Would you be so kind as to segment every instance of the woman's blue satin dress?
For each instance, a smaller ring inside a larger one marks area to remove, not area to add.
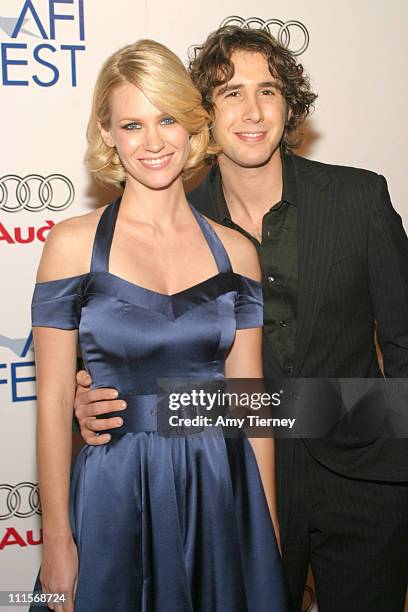
[[[288,608],[286,586],[274,532],[256,462],[250,443],[244,436],[230,439],[202,432],[173,437],[160,436],[153,425],[158,378],[196,377],[223,379],[225,358],[233,342],[236,329],[263,326],[261,284],[233,272],[225,249],[209,223],[192,207],[193,213],[215,258],[219,271],[217,275],[174,295],[165,295],[131,283],[109,272],[109,253],[120,203],[119,199],[103,211],[96,233],[90,272],[86,275],[36,284],[32,305],[32,325],[78,330],[82,355],[95,387],[115,387],[128,404],[127,411],[119,413],[125,421],[106,446],[84,446],[73,468],[70,497],[70,519],[79,557],[79,572],[74,612],[286,612]],[[42,590],[37,578],[36,590]]]

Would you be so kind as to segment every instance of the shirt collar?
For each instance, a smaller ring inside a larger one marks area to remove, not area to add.
[[[210,180],[211,190],[216,210],[217,219],[221,222],[231,223],[231,218],[222,188],[222,182],[221,175],[218,164],[215,164],[210,171]],[[292,157],[289,155],[283,155],[282,160],[283,190],[282,198],[281,202],[286,202],[297,207],[297,191],[296,180]]]

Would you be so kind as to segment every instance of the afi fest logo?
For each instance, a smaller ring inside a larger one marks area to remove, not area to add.
[[[273,37],[277,39],[280,44],[291,51],[293,55],[298,56],[305,52],[308,47],[310,38],[306,26],[298,20],[291,20],[284,22],[282,20],[275,18],[264,20],[258,17],[250,17],[246,19],[239,16],[230,16],[223,20],[219,27],[233,25],[248,29],[253,28],[268,31]]]
[[[0,353],[4,349],[8,349],[13,355],[11,362],[4,362],[0,363],[0,390],[5,387],[9,390],[10,395],[5,399],[14,403],[32,401],[36,400],[35,389],[35,364],[33,360],[32,334],[31,331],[27,338],[13,338],[0,334]]]
[[[86,50],[85,37],[84,0],[2,0],[0,7],[1,74],[3,86],[28,86],[51,87],[60,82],[76,88],[78,80],[78,66],[81,55]]]

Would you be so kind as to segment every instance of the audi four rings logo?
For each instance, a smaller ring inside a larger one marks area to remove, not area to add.
[[[39,487],[38,483],[22,482],[14,486],[7,484],[0,484],[0,520],[5,520],[12,517],[23,518],[27,518],[41,514]]]
[[[308,47],[310,38],[307,28],[299,21],[295,20],[291,20],[284,22],[277,18],[265,20],[257,17],[252,17],[245,19],[239,16],[230,16],[223,20],[219,27],[231,25],[237,25],[243,28],[256,28],[269,31],[278,41],[281,45],[288,49],[296,56],[301,55]]]
[[[30,174],[23,178],[16,175],[10,174],[0,178],[0,210],[11,213],[23,211],[38,212],[48,209],[52,211],[61,211],[66,209],[72,204],[75,194],[73,183],[66,176],[59,174],[52,174],[46,177],[36,174]]]

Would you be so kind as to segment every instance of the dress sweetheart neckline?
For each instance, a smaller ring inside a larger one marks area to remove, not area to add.
[[[89,272],[69,277],[47,281],[37,282],[36,285],[37,286],[66,281],[66,282],[78,279],[95,276],[96,275],[105,275],[110,277],[139,290],[165,298],[173,298],[197,288],[221,277],[232,275],[238,277],[245,279],[257,286],[261,286],[262,283],[245,275],[243,275],[233,271],[225,272],[219,272],[212,276],[177,292],[172,294],[168,294],[153,290],[128,280],[109,271],[89,271]]]
[[[139,290],[145,291],[145,292],[157,295],[164,298],[172,298],[189,291],[197,288],[211,281],[218,279],[218,277],[231,274],[227,272],[219,272],[214,275],[186,288],[171,294],[163,293],[146,287],[128,280],[109,271],[101,271],[96,274],[105,274],[126,284]]]

